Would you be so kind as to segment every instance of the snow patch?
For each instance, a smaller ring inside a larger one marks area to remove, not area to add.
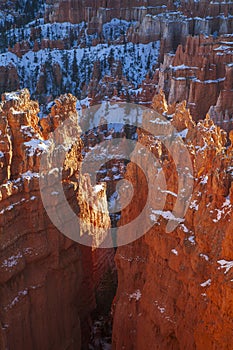
[[[177,256],[178,256],[178,251],[176,249],[172,249],[171,252]]]
[[[28,294],[28,289],[26,289],[24,290],[19,292],[15,298],[11,301],[12,302],[3,309],[7,310],[10,309],[16,305],[20,300],[21,299]]]
[[[200,284],[201,287],[207,287],[211,285],[211,279],[208,279],[208,280]]]
[[[220,260],[216,261],[221,265],[218,269],[225,269],[224,275],[225,274],[233,267],[233,261]]]
[[[197,212],[199,208],[199,206],[197,203],[197,200],[195,200],[191,202],[189,207],[192,209],[196,210]]]
[[[17,265],[19,261],[22,257],[22,253],[21,255],[20,251],[17,255],[13,255],[3,261],[2,266],[6,268],[11,268]]]
[[[217,215],[216,219],[213,219],[214,224],[215,223],[221,220],[221,219],[223,215],[225,216],[231,212],[232,208],[231,203],[229,198],[226,198],[225,202],[222,205],[221,209],[214,209],[217,211]]]
[[[200,253],[200,257],[204,258],[206,261],[209,261],[209,258],[206,254]]]
[[[185,221],[183,218],[179,218],[175,217],[173,213],[170,211],[154,210],[152,208],[152,214],[159,215],[163,217],[164,219],[169,220],[177,221],[177,222],[181,223]],[[150,216],[152,216],[151,214]]]
[[[195,236],[193,235],[188,238],[189,242],[193,245],[195,244]]]
[[[208,175],[204,176],[203,176],[201,181],[200,184],[204,184],[202,185],[207,184],[208,180]]]
[[[134,299],[137,301],[140,300],[141,296],[142,295],[140,290],[136,290],[135,292],[129,295],[129,300]]]
[[[46,141],[35,139],[33,139],[27,142],[24,142],[24,144],[28,149],[28,154],[29,156],[33,156],[36,152],[41,152],[39,153],[46,151],[48,146],[48,142]]]

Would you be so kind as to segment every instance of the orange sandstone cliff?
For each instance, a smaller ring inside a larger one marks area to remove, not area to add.
[[[227,350],[232,348],[233,334],[233,253],[232,224],[233,216],[232,159],[233,145],[226,148],[226,134],[208,117],[202,121],[194,123],[184,103],[179,104],[175,107],[167,105],[164,95],[157,95],[153,101],[153,108],[173,116],[172,123],[187,146],[192,160],[194,187],[192,197],[185,216],[172,219],[178,220],[178,227],[172,232],[168,233],[166,228],[168,219],[172,218],[172,210],[177,199],[177,171],[170,155],[164,146],[139,129],[138,134],[139,140],[142,144],[150,146],[150,151],[156,155],[166,179],[167,197],[163,210],[157,211],[151,208],[151,215],[146,219],[154,222],[154,226],[141,238],[135,242],[123,247],[119,247],[115,258],[118,272],[118,289],[113,304],[114,323],[113,328],[113,349],[141,350],[152,349],[199,349],[216,349]],[[141,189],[146,185],[142,174],[132,162],[127,167],[126,177],[133,185],[137,195],[131,205],[124,209],[119,224],[119,229],[140,213],[147,200],[147,192]],[[138,164],[141,155],[136,152],[132,155]],[[156,198],[160,198],[163,190],[158,187]],[[179,162],[185,161],[179,153]]]
[[[233,44],[232,37],[224,36],[216,38],[213,36],[206,37],[201,35],[192,37],[188,36],[185,44],[178,46],[175,55],[166,54],[164,58],[163,64],[160,64],[158,89],[162,88],[165,92],[168,99],[169,103],[179,102],[186,100],[192,115],[195,120],[203,119],[211,106],[216,106],[216,108],[211,110],[211,115],[216,123],[217,121],[223,128],[225,118],[228,122],[232,117],[232,50]]]
[[[38,103],[30,100],[30,96],[27,89],[13,93],[3,94],[0,108],[0,262],[0,349],[82,349],[87,349],[91,325],[91,314],[96,307],[96,296],[106,274],[113,270],[113,249],[101,250],[83,246],[70,240],[60,233],[51,222],[46,213],[41,200],[39,185],[39,168],[41,154],[46,148],[49,132],[54,130],[59,124],[69,116],[77,114],[75,107],[76,99],[70,95],[65,95],[56,100],[49,116],[39,121],[38,115],[39,109]],[[75,173],[77,180],[80,175],[80,165],[82,145],[81,139],[77,139],[75,146],[67,156],[65,163],[65,170],[64,189],[67,199],[74,210],[85,218],[87,222],[96,219],[96,214],[86,208],[78,198],[73,179]],[[105,214],[102,218],[102,224],[106,231],[110,223],[109,217]],[[87,183],[89,193],[97,193],[89,183]],[[59,204],[54,191],[54,211]]]

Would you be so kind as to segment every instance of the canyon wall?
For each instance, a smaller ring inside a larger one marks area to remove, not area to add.
[[[175,107],[167,105],[164,95],[154,97],[153,106],[156,110],[173,116],[172,123],[188,148],[193,166],[194,189],[188,209],[184,217],[178,215],[173,216],[172,211],[177,198],[177,171],[171,155],[161,141],[155,140],[143,130],[138,131],[139,142],[148,146],[157,159],[166,179],[166,204],[162,210],[157,210],[151,207],[151,214],[146,220],[155,224],[144,236],[133,243],[123,247],[119,247],[115,258],[118,272],[118,289],[113,304],[113,349],[141,350],[145,349],[232,349],[233,309],[232,291],[233,285],[232,222],[233,218],[232,165],[232,155],[233,145],[226,149],[226,134],[208,118],[195,124],[183,102]],[[145,178],[133,162],[127,166],[126,177],[132,184],[136,193],[135,200],[122,212],[119,229],[137,217],[147,201],[147,197]],[[177,228],[169,233],[166,228],[169,218],[178,223]],[[162,196],[163,188],[156,187],[154,206]],[[132,156],[136,164],[140,164],[140,155],[136,149]],[[178,165],[186,161],[181,153],[177,153]],[[146,115],[144,121],[153,130],[153,120],[149,121]],[[182,194],[184,201],[187,188],[184,180]],[[178,138],[173,147],[178,150],[179,142]],[[150,171],[158,176],[156,167]],[[136,226],[133,230],[139,230]],[[230,136],[232,143],[232,132]]]
[[[87,0],[83,1],[77,0],[69,0],[63,1],[51,0],[47,0],[47,7],[45,15],[46,22],[63,22],[67,21],[73,23],[79,23],[85,20],[88,24],[88,28],[90,32],[94,32],[101,28],[102,24],[110,21],[114,18],[119,18],[129,21],[140,21],[148,13],[158,14],[157,13],[167,7],[167,2],[163,0],[158,0],[154,1],[150,0],[145,1],[141,0],[126,1],[120,0],[102,0],[94,1]]]
[[[37,115],[39,111],[38,103],[30,100],[29,90],[23,90],[14,93],[4,94],[0,106],[0,231],[0,298],[1,302],[0,315],[0,349],[82,349],[87,349],[91,328],[91,313],[96,309],[96,297],[99,293],[103,293],[101,284],[108,273],[114,270],[114,249],[103,250],[80,245],[62,235],[52,223],[47,215],[42,203],[39,184],[39,175],[40,157],[48,145],[47,136],[68,117],[73,115],[77,117],[76,106],[76,99],[70,95],[61,96],[54,104],[49,115],[40,121]],[[96,218],[96,213],[86,207],[84,202],[80,200],[77,190],[77,182],[80,176],[82,142],[79,137],[74,147],[65,160],[64,181],[63,185],[66,197],[73,210],[85,219],[84,223],[92,221]],[[54,199],[52,205],[55,211],[60,205],[56,193],[53,189],[52,177],[49,191],[54,191]],[[100,194],[87,182],[87,191],[94,196],[93,201],[98,200]],[[101,223],[107,233],[110,223],[110,219],[106,214]],[[105,188],[101,193],[102,202],[106,201]],[[96,246],[95,231],[93,233],[93,242]]]
[[[164,37],[168,34],[175,39],[175,37],[185,37],[186,33],[193,34],[205,33],[207,35],[212,34],[216,31],[222,34],[229,32],[232,28],[231,16],[233,11],[233,6],[231,2],[215,2],[207,0],[201,1],[176,1],[178,2],[160,0],[154,1],[122,1],[118,0],[96,1],[94,3],[91,1],[69,0],[65,1],[47,0],[47,7],[45,13],[45,18],[46,22],[64,22],[79,23],[83,21],[87,22],[89,33],[101,32],[103,24],[110,21],[115,18],[131,21],[138,21],[138,26],[134,31],[137,38],[143,40],[151,40],[156,35],[160,35]]]
[[[174,54],[179,46],[174,66],[185,65],[185,57],[192,55],[192,47],[197,46],[192,61],[196,63],[184,72],[175,67],[171,73],[169,81],[165,87],[165,93],[171,88],[171,96],[168,101],[183,99],[184,91],[191,86],[190,107],[198,104],[200,85],[207,81],[212,91],[203,108],[197,106],[193,108],[194,118],[204,117],[211,105],[216,105],[218,96],[223,87],[224,69],[223,65],[231,60],[230,46],[232,29],[232,4],[227,2],[197,1],[132,1],[91,1],[69,0],[64,1],[50,0],[37,2],[37,7],[32,7],[33,1],[28,0],[13,11],[8,24],[0,26],[0,72],[1,78],[0,93],[17,89],[27,87],[34,98],[45,104],[61,94],[71,92],[86,104],[90,98],[94,103],[106,97],[111,98],[116,95],[122,99],[145,103],[145,88],[149,75],[151,79],[150,96],[155,88],[159,88],[164,84],[157,80],[157,67],[163,62],[163,68],[168,76],[167,57]],[[194,67],[205,69],[195,81],[191,78],[197,75]],[[10,10],[1,8],[2,18],[7,18]],[[189,35],[197,35],[199,39],[187,39]],[[214,71],[208,72],[208,65],[215,65],[209,69]],[[215,79],[211,77],[216,75],[221,77]],[[204,39],[201,35],[210,37]],[[181,56],[181,50],[186,52]],[[204,57],[200,56],[205,52]]]
[[[185,100],[192,115],[195,120],[203,119],[208,111],[214,121],[222,127],[227,129],[232,123],[232,82],[232,52],[233,42],[231,36],[224,36],[217,38],[200,36],[190,37],[187,38],[185,45],[179,45],[176,51],[175,55],[165,55],[164,62],[160,65],[158,81],[158,90],[163,89],[168,99],[168,103],[176,103]]]

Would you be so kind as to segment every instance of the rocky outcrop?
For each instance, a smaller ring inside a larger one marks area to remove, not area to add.
[[[216,124],[223,128],[225,129],[223,130],[229,131],[232,129],[233,107],[233,88],[232,84],[233,80],[233,68],[232,64],[226,64],[226,80],[225,78],[223,89],[221,90],[219,95],[217,101],[216,105],[210,107],[209,114],[211,118],[214,122]]]
[[[178,218],[179,226],[169,234],[166,227],[168,219],[172,218],[172,211],[177,198],[177,171],[171,157],[163,146],[159,147],[157,139],[153,144],[152,138],[143,131],[138,131],[139,142],[149,146],[158,159],[166,180],[166,203],[162,211],[153,210],[147,220],[155,224],[140,240],[117,249],[116,260],[118,275],[118,289],[113,305],[114,322],[113,329],[113,349],[215,349],[231,349],[233,320],[232,295],[233,264],[232,243],[233,198],[232,193],[232,145],[226,149],[226,134],[208,117],[203,121],[194,123],[184,103],[175,106],[167,106],[164,97],[156,97],[153,104],[156,109],[173,116],[172,122],[187,146],[193,164],[194,187],[191,201],[185,216]],[[122,212],[119,229],[139,215],[146,201],[147,192],[142,190],[142,184],[145,180],[132,162],[127,168],[126,177],[133,185],[138,198]],[[133,155],[136,164],[140,162],[140,155],[136,151]],[[161,198],[163,189],[158,186],[156,198]],[[179,163],[184,157],[178,153]],[[153,130],[153,120],[150,128]]]
[[[179,8],[182,8],[184,12],[188,15],[198,16],[202,18],[208,17],[207,18],[210,19],[214,19],[209,17],[216,17],[223,18],[229,16],[232,12],[232,5],[231,1],[213,1],[203,0],[197,1],[193,0],[189,1],[187,1],[183,0],[179,1]]]
[[[207,101],[203,109],[193,108],[194,118],[204,117],[210,106],[216,104],[219,93],[223,86],[222,81],[224,74],[224,62],[230,63],[230,54],[221,56],[224,50],[220,47],[217,51],[218,41],[225,41],[229,47],[230,38],[220,36],[232,32],[232,6],[229,2],[195,1],[127,1],[95,1],[97,2],[74,0],[48,0],[45,7],[44,0],[37,2],[36,9],[31,6],[32,2],[28,0],[26,4],[18,4],[18,10],[12,14],[10,22],[17,28],[5,30],[8,26],[0,28],[0,72],[2,76],[1,93],[26,86],[30,89],[32,96],[44,104],[63,93],[70,92],[81,99],[91,97],[95,102],[106,96],[110,98],[117,93],[118,97],[137,102],[147,102],[145,96],[149,93],[151,101],[158,73],[154,71],[164,59],[164,67],[167,76],[169,69],[166,65],[164,55],[174,53],[180,44],[189,50],[179,48],[177,55],[180,66],[184,65],[182,58],[187,57],[195,46],[201,46],[193,57],[198,64],[185,69],[170,73],[170,78],[166,85],[165,90],[171,89],[171,100],[182,100],[187,90],[191,89],[190,103],[195,103],[203,94],[200,84],[209,80],[208,65],[216,66],[220,81],[209,82],[211,94],[205,97]],[[191,79],[198,74],[194,67],[205,69],[204,77],[198,78],[195,82]],[[186,40],[189,35],[201,35],[209,36],[209,40],[202,37],[191,43],[191,39]],[[92,78],[99,64],[100,73],[96,82]],[[116,66],[121,66],[123,77],[115,73]],[[22,24],[19,20],[17,13],[22,16]],[[204,52],[205,57],[197,57]],[[148,83],[148,74],[152,80]],[[183,57],[180,51],[185,51]],[[143,55],[146,60],[140,60]],[[143,91],[133,91],[142,88]],[[222,67],[218,68],[221,61]]]
[[[5,67],[3,66],[0,67],[0,87],[1,91],[6,91],[8,90],[13,91],[18,89],[20,85],[19,76],[17,70],[14,65],[9,65]]]
[[[102,29],[101,26],[105,23],[110,21],[114,18],[120,18],[129,21],[140,21],[148,12],[156,14],[161,8],[166,7],[166,1],[162,0],[150,1],[152,0],[140,1],[133,0],[135,1],[110,0],[104,1],[100,0],[94,3],[88,0],[84,1],[76,0],[59,1],[55,0],[47,0],[47,9],[45,15],[46,20],[50,22],[64,22],[79,23],[86,20],[90,32],[93,33]]]
[[[61,96],[53,105],[50,115],[39,122],[38,116],[39,108],[38,103],[31,101],[28,89],[13,93],[3,94],[0,106],[0,116],[1,120],[0,133],[0,243],[0,349],[65,349],[87,349],[91,328],[91,314],[96,307],[96,296],[98,299],[99,289],[103,294],[102,285],[106,274],[112,273],[114,250],[110,249],[101,250],[80,245],[63,236],[52,223],[47,215],[42,203],[39,184],[39,169],[41,153],[45,151],[48,144],[46,140],[49,132],[54,130],[64,120],[69,116],[76,114],[76,99],[70,95]],[[80,176],[80,167],[82,144],[81,139],[77,139],[76,144],[65,160],[64,167],[64,192],[69,203],[75,212],[83,216],[89,222],[96,214],[92,212],[91,207],[87,212],[84,201],[77,200],[78,195],[77,180]],[[87,192],[94,197],[97,189],[87,184]],[[59,205],[55,191],[53,205],[55,209]],[[105,190],[103,188],[102,203],[106,206]],[[106,213],[106,231],[109,218]],[[93,240],[97,241],[94,235]]]
[[[198,37],[188,37],[185,45],[178,47],[175,55],[169,55],[165,56],[164,62],[160,67],[158,89],[162,88],[165,92],[168,99],[169,103],[180,102],[186,99],[187,105],[190,110],[193,117],[196,120],[204,118],[210,107],[217,105],[216,113],[228,114],[230,119],[232,118],[231,95],[231,74],[232,48],[233,43],[231,37],[221,37],[217,39],[210,37],[196,36]],[[222,122],[221,126],[224,127]]]
[[[206,0],[202,1],[182,1],[178,2],[168,1],[126,1],[98,1],[94,3],[89,1],[82,2],[79,0],[58,1],[50,0],[47,3],[45,18],[47,22],[64,22],[79,23],[85,20],[88,25],[89,33],[101,33],[103,24],[110,21],[114,18],[120,18],[129,21],[138,21],[138,25],[130,32],[135,41],[146,42],[156,40],[161,37],[165,38],[170,44],[171,48],[178,43],[172,41],[178,40],[182,43],[182,38],[189,34],[197,34],[201,33],[208,35],[218,32],[220,35],[232,31],[232,25],[231,16],[233,11],[231,3],[214,2]]]

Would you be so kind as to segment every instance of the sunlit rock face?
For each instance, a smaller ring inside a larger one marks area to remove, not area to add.
[[[210,114],[214,121],[224,128],[224,120],[229,121],[232,117],[232,67],[231,63],[233,42],[231,37],[223,36],[219,38],[199,36],[193,37],[189,36],[186,41],[186,44],[178,46],[175,55],[165,55],[164,61],[159,70],[159,77],[158,90],[162,88],[165,92],[168,99],[169,103],[176,103],[184,100],[187,101],[187,106],[190,110],[194,120],[203,119],[211,107]]]
[[[0,349],[87,349],[91,326],[91,315],[96,308],[106,307],[105,291],[111,282],[108,273],[114,271],[114,249],[101,250],[96,248],[109,234],[111,224],[108,212],[106,196],[118,195],[115,184],[125,176],[133,185],[135,190],[132,205],[124,209],[119,223],[119,213],[111,217],[114,226],[120,226],[138,215],[147,198],[145,179],[133,162],[129,164],[125,175],[126,163],[113,161],[97,175],[100,183],[107,179],[107,185],[92,185],[88,176],[80,174],[83,154],[107,138],[114,138],[114,131],[90,130],[81,141],[80,136],[64,161],[63,186],[67,200],[74,211],[81,219],[81,236],[88,235],[93,247],[84,247],[68,239],[55,228],[44,209],[39,188],[39,171],[41,155],[47,150],[49,136],[70,116],[77,117],[77,111],[109,100],[117,103],[125,101],[150,106],[171,121],[181,138],[187,143],[194,170],[194,193],[187,212],[173,232],[167,233],[166,226],[177,197],[177,173],[173,162],[165,147],[138,129],[139,141],[148,146],[159,161],[167,182],[167,201],[157,223],[155,208],[146,220],[155,223],[152,229],[137,242],[119,248],[116,255],[119,283],[113,306],[114,323],[113,332],[113,349],[168,349],[231,349],[233,324],[232,275],[232,211],[233,195],[232,176],[233,134],[226,135],[219,127],[227,131],[233,129],[233,56],[232,22],[233,6],[232,1],[190,0],[173,1],[155,0],[97,0],[69,0],[7,1],[0,2],[0,93],[4,93],[0,105],[0,342]],[[58,210],[60,203],[54,190],[53,211]],[[161,190],[155,186],[156,198],[162,198]],[[101,215],[94,207],[97,203],[103,208]],[[156,178],[153,168],[149,163],[150,173]],[[24,87],[29,88],[13,93],[9,92]],[[94,154],[102,154],[101,145]],[[126,138],[124,130],[117,136]],[[40,104],[31,100],[30,93]],[[134,153],[135,161],[140,156]]]
[[[51,222],[47,215],[42,203],[39,185],[39,169],[41,156],[48,146],[49,132],[53,131],[67,118],[72,115],[77,115],[76,108],[76,98],[71,95],[62,96],[55,101],[50,114],[39,122],[38,113],[39,107],[37,102],[31,101],[29,93],[27,89],[17,92],[3,94],[0,106],[0,224],[0,298],[1,302],[0,319],[0,349],[47,349],[51,348],[62,349],[66,348],[75,349],[87,348],[90,333],[91,321],[90,316],[96,306],[96,296],[106,273],[113,270],[113,249],[101,250],[80,245],[62,235]],[[91,209],[87,211],[77,199],[77,190],[74,185],[73,178],[77,181],[80,175],[82,143],[81,139],[77,139],[76,145],[66,158],[64,172],[64,190],[68,201],[76,213],[81,212],[87,222],[96,218]],[[59,204],[54,193],[53,205],[55,212]],[[106,213],[105,234],[107,231],[110,219]],[[107,204],[104,187],[102,197],[103,206]],[[96,189],[89,185],[88,193],[95,193]],[[98,240],[92,231],[92,238],[97,247]]]
[[[148,76],[152,77],[151,86],[155,89],[155,81],[154,77],[157,73],[156,68],[163,62],[165,54],[174,54],[179,45],[185,45],[188,35],[203,35],[217,38],[228,33],[232,33],[232,4],[227,2],[197,1],[134,1],[71,1],[39,0],[34,8],[31,1],[24,1],[17,5],[15,10],[10,10],[10,6],[0,7],[0,93],[27,87],[34,98],[45,104],[61,94],[70,92],[86,103],[86,97],[95,101],[105,98],[111,98],[116,95],[122,99],[145,103],[145,92],[138,97]],[[179,98],[186,85],[180,78],[181,89],[175,98]],[[212,94],[216,96],[217,90],[213,88]]]
[[[167,199],[165,206],[159,213],[151,207],[151,216],[147,219],[154,221],[154,226],[141,238],[135,242],[117,250],[116,259],[118,274],[118,289],[113,304],[114,323],[113,328],[113,349],[209,349],[217,348],[230,349],[232,342],[232,326],[233,314],[232,291],[233,270],[232,237],[233,204],[232,189],[232,145],[225,149],[226,135],[207,115],[206,120],[194,123],[184,103],[168,106],[164,94],[155,96],[152,107],[156,110],[172,117],[172,124],[187,145],[192,161],[194,173],[194,188],[187,212],[184,217],[176,218],[180,223],[173,232],[167,233],[167,221],[172,218],[172,211],[177,199],[177,170],[171,156],[163,145],[157,140],[153,142],[151,136],[138,130],[139,141],[143,144],[147,145],[160,161],[161,170],[165,174]],[[131,223],[134,218],[138,216],[147,200],[145,188],[145,178],[131,162],[127,168],[126,177],[133,185],[137,194],[133,203],[122,212],[119,228],[127,223]],[[162,196],[162,188],[158,188],[154,201]],[[134,157],[139,163],[141,155],[135,152]],[[159,176],[154,168],[154,177]]]

